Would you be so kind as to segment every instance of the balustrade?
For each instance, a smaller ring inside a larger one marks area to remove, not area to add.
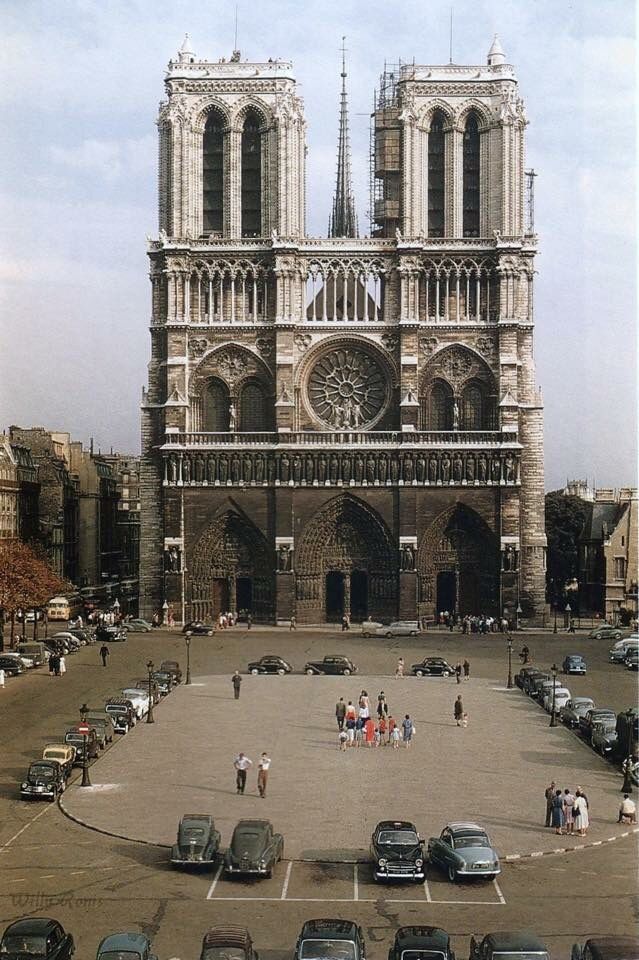
[[[384,307],[386,278],[384,263],[377,258],[361,258],[355,259],[323,261],[313,259],[308,262],[308,271],[306,279],[306,320],[312,322],[382,322],[384,318]]]
[[[192,432],[166,433],[165,448],[218,447],[241,447],[249,450],[254,447],[319,447],[326,448],[350,446],[355,447],[447,447],[454,448],[483,446],[492,448],[519,447],[517,432],[493,431],[345,431],[332,431],[242,432],[238,431],[220,432]]]

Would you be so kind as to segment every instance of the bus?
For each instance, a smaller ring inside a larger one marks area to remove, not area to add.
[[[69,598],[61,596],[50,599],[47,609],[47,617],[49,621],[67,621],[74,618],[83,611],[83,605],[79,597],[73,597]]]

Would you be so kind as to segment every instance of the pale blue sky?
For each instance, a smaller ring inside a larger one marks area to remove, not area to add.
[[[188,30],[197,57],[214,59],[232,52],[235,3],[224,0],[0,0],[0,101],[4,118],[0,174],[0,261],[2,337],[0,356],[0,426],[41,424],[102,445],[133,451],[139,448],[139,403],[149,349],[149,303],[145,235],[156,233],[156,118],[165,66]],[[636,456],[635,141],[634,4],[628,0],[565,2],[554,0],[455,0],[454,59],[461,63],[483,63],[494,33],[498,31],[509,61],[515,65],[528,112],[527,165],[537,169],[536,224],[540,239],[536,301],[536,372],[546,404],[546,471],[549,490],[569,476],[594,476],[598,486],[634,483]],[[325,234],[333,186],[338,109],[340,37],[347,34],[353,166],[360,226],[368,206],[368,120],[374,87],[385,61],[447,62],[450,3],[437,0],[306,0],[239,0],[239,44],[244,58],[292,58],[304,100],[308,127],[308,233]]]

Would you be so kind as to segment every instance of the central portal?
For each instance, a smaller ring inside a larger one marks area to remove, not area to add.
[[[355,622],[363,621],[368,617],[368,575],[366,571],[355,570],[350,575],[350,611],[351,617]]]
[[[440,571],[437,575],[437,599],[436,614],[445,611],[453,613],[456,609],[456,575],[454,571]]]
[[[329,622],[336,622],[341,620],[344,614],[344,576],[342,572],[338,571],[329,571],[326,575],[326,594],[325,598],[326,620]]]

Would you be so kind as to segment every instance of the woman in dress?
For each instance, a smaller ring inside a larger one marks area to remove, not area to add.
[[[555,828],[555,833],[559,835],[563,835],[563,829],[565,820],[564,815],[564,811],[563,800],[561,790],[556,790],[555,795],[551,802],[551,826]]]
[[[585,796],[578,790],[575,797],[573,810],[575,819],[575,824],[581,837],[585,836],[589,827],[589,815],[587,802]]]
[[[575,798],[567,787],[564,792],[563,802],[564,806],[565,830],[566,834],[572,834],[574,829],[574,823],[573,814]]]
[[[66,672],[66,663],[65,658],[64,656],[60,656],[59,661],[59,675],[64,675]]]
[[[364,727],[365,740],[368,747],[373,747],[375,739],[375,726],[374,722],[370,716],[365,720]]]

